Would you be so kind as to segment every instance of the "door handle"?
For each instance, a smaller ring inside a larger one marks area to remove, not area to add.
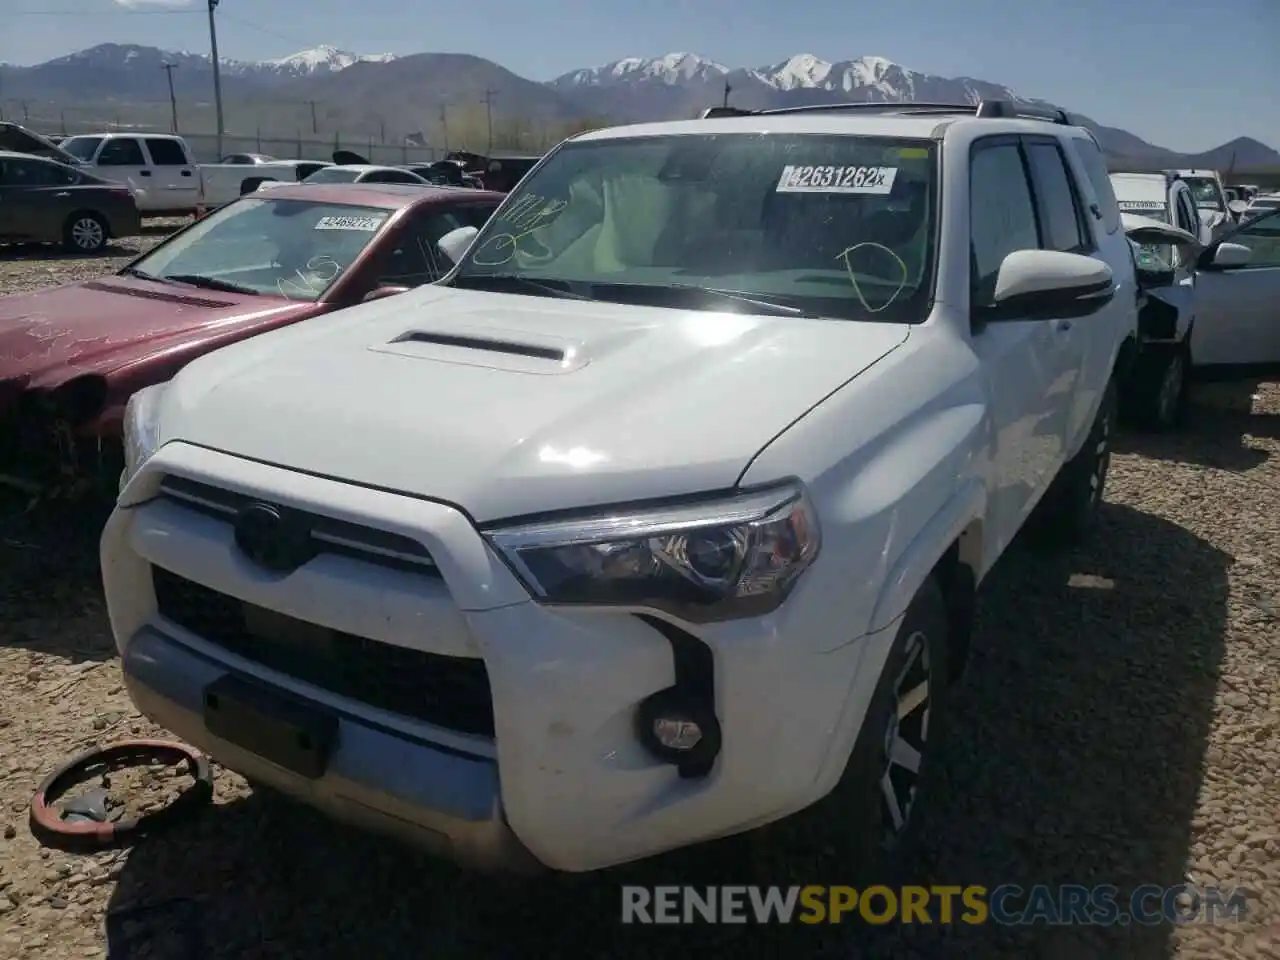
[[[1063,319],[1056,321],[1054,328],[1056,332],[1069,332],[1072,328],[1073,325],[1071,320],[1067,319]]]
[[[64,192],[59,192],[55,194],[55,198],[65,198],[71,195],[69,192],[63,191]]]
[[[189,170],[182,170],[180,174],[184,177],[191,177],[193,173]]]
[[[139,171],[139,175],[144,177],[148,177],[152,175],[150,170],[143,170]]]

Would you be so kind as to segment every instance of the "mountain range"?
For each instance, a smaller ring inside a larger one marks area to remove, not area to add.
[[[341,130],[343,134],[433,140],[444,109],[483,109],[487,100],[496,119],[545,126],[590,119],[626,122],[689,117],[728,98],[732,106],[763,108],[848,102],[973,102],[994,98],[1037,103],[996,82],[968,77],[949,78],[910,70],[884,57],[868,56],[833,62],[806,53],[760,67],[732,68],[689,52],[650,58],[633,57],[574,70],[545,83],[525,79],[488,60],[463,54],[360,55],[326,45],[281,58],[257,62],[220,60],[228,131],[246,133],[257,129],[280,136]],[[174,92],[191,124],[208,124],[213,65],[207,55],[110,42],[32,66],[0,65],[0,106],[11,120],[18,105],[24,116],[74,115],[78,126],[89,112],[98,123],[110,116],[122,123],[167,123],[168,89],[164,66],[171,63]],[[1093,129],[1107,153],[1145,168],[1189,166],[1248,168],[1280,165],[1280,152],[1247,136],[1199,154],[1183,154],[1148,142],[1131,133],[1073,114],[1073,119]]]

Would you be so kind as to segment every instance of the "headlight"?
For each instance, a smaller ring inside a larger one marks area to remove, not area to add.
[[[617,605],[663,610],[696,622],[760,615],[777,608],[818,553],[820,542],[818,521],[811,503],[800,484],[790,484],[722,500],[489,530],[486,535],[540,601],[556,604]]]
[[[123,423],[124,470],[121,477],[120,485],[122,489],[159,447],[160,433],[159,409],[161,400],[168,386],[167,382],[144,388],[133,394],[127,402]]]

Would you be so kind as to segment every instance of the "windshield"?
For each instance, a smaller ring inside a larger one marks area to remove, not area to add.
[[[497,279],[524,281],[522,293],[540,288],[593,299],[718,310],[727,310],[731,293],[738,308],[757,313],[779,312],[839,318],[919,323],[927,314],[934,260],[935,148],[931,142],[841,135],[731,133],[580,141],[563,146],[525,178],[479,234],[451,281],[458,286],[496,285]]]
[[[90,161],[96,152],[102,141],[101,137],[83,136],[76,136],[62,141],[59,145],[62,150],[83,161]]]
[[[1220,211],[1224,209],[1217,182],[1213,178],[1203,177],[1188,177],[1184,178],[1190,189],[1197,207],[1204,209],[1211,209]]]
[[[372,240],[393,212],[386,209],[309,201],[260,198],[244,197],[198,222],[131,266],[131,273],[231,291],[281,296],[302,301],[315,301],[339,279]]]
[[[316,171],[305,178],[302,182],[311,183],[354,183],[362,171],[340,166],[329,166]]]

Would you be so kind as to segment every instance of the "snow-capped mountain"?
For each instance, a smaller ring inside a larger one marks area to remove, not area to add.
[[[579,69],[552,81],[552,85],[577,87],[596,86],[616,82],[656,81],[668,85],[676,85],[684,82],[723,78],[730,70],[725,66],[690,53],[671,53],[657,58],[626,58],[597,67]]]
[[[348,52],[329,45],[322,45],[315,48],[298,52],[282,58],[256,62],[236,62],[235,67],[242,72],[271,72],[296,76],[308,76],[316,73],[341,71],[358,62],[385,63],[396,59],[395,55],[387,53],[383,54],[364,55]]]
[[[855,100],[934,100],[975,102],[982,97],[1021,98],[1006,86],[965,78],[947,78],[910,70],[881,55],[831,62],[805,52],[767,66],[733,69],[692,53],[673,53],[654,58],[627,58],[596,67],[575,70],[551,81],[551,87],[567,91],[626,86],[674,87],[728,82],[733,90],[744,96],[767,91],[824,93]]]

